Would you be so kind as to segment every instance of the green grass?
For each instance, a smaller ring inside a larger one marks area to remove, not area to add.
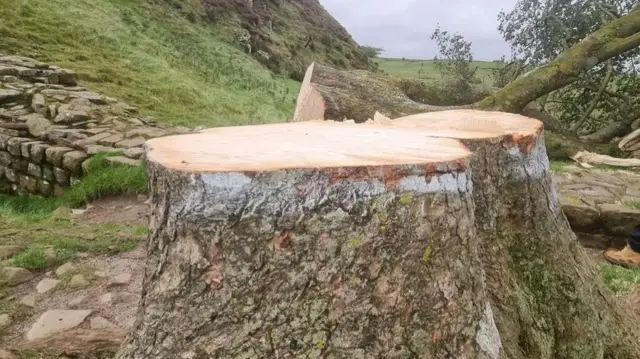
[[[640,283],[640,269],[627,269],[622,267],[616,266],[605,265],[601,267],[601,271],[605,283],[616,295],[631,293]]]
[[[163,123],[193,127],[198,125],[217,126],[286,121],[291,118],[299,86],[297,82],[284,77],[274,75],[263,66],[239,49],[221,40],[221,30],[199,21],[197,16],[190,19],[165,1],[95,0],[6,0],[0,8],[0,52],[29,56],[74,70],[81,76],[81,85],[140,107],[144,114],[153,116]],[[196,13],[202,13],[201,1],[190,1],[181,5]]]
[[[549,160],[551,172],[555,174],[558,173],[566,172],[571,165],[571,163],[564,161],[555,160]]]
[[[387,73],[397,76],[428,81],[439,80],[442,78],[441,74],[435,66],[435,61],[431,60],[397,59],[398,58],[378,58],[374,60],[379,66],[379,68]],[[494,81],[492,75],[492,70],[497,68],[498,64],[490,61],[474,61],[473,66],[478,66],[477,76],[485,86],[493,86]]]
[[[30,214],[47,214],[58,208],[63,206],[71,208],[77,207],[95,199],[110,195],[133,195],[147,193],[147,178],[146,167],[142,165],[135,167],[110,164],[106,161],[106,157],[117,155],[118,153],[110,154],[100,154],[93,156],[88,168],[88,172],[79,183],[69,187],[61,197],[42,197],[22,196],[0,195],[0,212],[5,211]]]

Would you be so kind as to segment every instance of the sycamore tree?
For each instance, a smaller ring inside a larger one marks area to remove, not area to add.
[[[516,63],[518,69],[538,68],[553,62],[563,61],[567,64],[581,64],[575,68],[583,70],[560,79],[560,82],[572,82],[543,95],[538,102],[542,110],[558,118],[572,132],[579,135],[593,134],[588,138],[598,141],[605,141],[629,131],[631,124],[640,117],[640,80],[638,73],[640,62],[640,51],[636,48],[638,43],[638,16],[631,13],[639,7],[635,0],[519,0],[510,12],[501,12],[498,17],[499,21],[498,29],[511,47],[512,63]],[[589,51],[575,51],[574,46],[581,44],[592,44]],[[608,29],[608,36],[597,36],[598,30]]]

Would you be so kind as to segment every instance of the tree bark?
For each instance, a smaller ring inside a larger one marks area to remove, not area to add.
[[[148,154],[152,212],[148,245],[149,258],[138,319],[117,358],[345,358],[424,357],[495,358],[500,344],[487,300],[474,232],[473,210],[466,161],[470,153],[459,141],[433,138],[410,130],[320,122],[278,125],[246,126],[150,141]],[[391,142],[387,150],[379,150],[380,139]],[[299,148],[285,155],[282,148]]]
[[[474,152],[469,161],[472,175],[476,228],[480,244],[479,250],[494,314],[504,350],[504,358],[547,358],[551,359],[588,358],[640,358],[640,346],[637,341],[638,320],[633,321],[629,314],[610,300],[611,293],[604,287],[601,277],[572,232],[558,202],[551,180],[542,127],[517,115],[491,112],[469,111],[446,111],[437,113],[415,115],[394,120],[394,126],[407,126],[441,136],[460,139]],[[449,133],[440,129],[444,126],[470,128],[470,124],[480,129],[496,125],[503,128],[503,135],[486,136],[482,139],[471,138],[456,131]]]
[[[436,358],[529,359],[638,358],[640,351],[628,324],[607,297],[607,290],[568,226],[551,183],[541,122],[516,115],[476,111],[451,111],[400,118],[389,125],[359,125],[324,121],[214,129],[202,133],[149,140],[148,160],[152,209],[147,247],[149,253],[139,317],[116,358],[290,358],[299,357],[348,358]]]

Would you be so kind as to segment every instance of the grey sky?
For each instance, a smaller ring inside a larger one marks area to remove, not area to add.
[[[381,47],[386,49],[382,56],[430,59],[437,54],[436,44],[430,37],[439,22],[444,30],[462,33],[472,44],[474,58],[481,60],[499,59],[502,54],[509,55],[508,47],[497,30],[497,16],[501,8],[509,12],[518,0],[377,0],[320,0],[326,9],[339,21],[343,24],[359,44]]]

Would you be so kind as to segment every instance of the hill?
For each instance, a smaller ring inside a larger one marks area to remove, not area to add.
[[[300,83],[291,78],[300,76],[297,64],[307,64],[315,60],[350,67],[366,66],[355,43],[341,26],[314,0],[278,1],[164,0],[131,1],[123,0],[6,0],[0,8],[0,52],[27,56],[76,70],[82,85],[106,95],[122,99],[139,107],[143,113],[165,123],[190,127],[201,125],[212,126],[283,121],[291,117]],[[316,39],[313,34],[324,34]],[[252,45],[249,55],[247,45]]]

